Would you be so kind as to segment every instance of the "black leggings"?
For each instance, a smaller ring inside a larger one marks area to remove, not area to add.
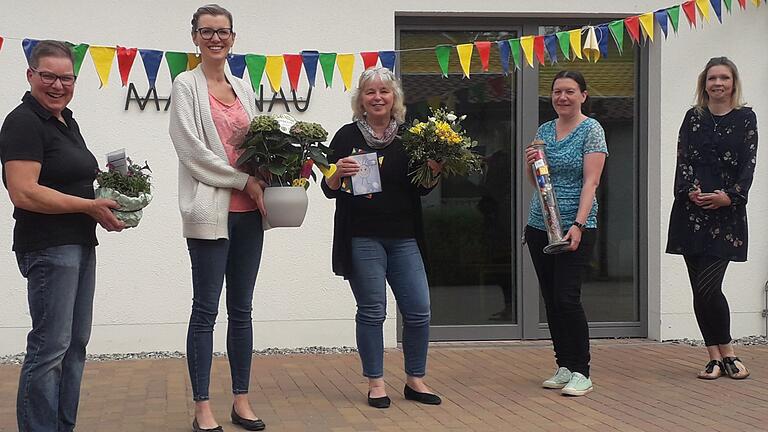
[[[549,243],[546,232],[526,225],[525,236],[534,267],[536,271],[542,296],[545,303],[548,324],[554,348],[557,366],[567,368],[572,372],[578,372],[589,378],[590,348],[588,322],[581,301],[582,274],[588,266],[596,238],[596,229],[588,229],[584,231],[579,247],[576,251],[553,255],[543,254],[543,248]]]
[[[696,318],[706,346],[723,345],[731,342],[730,327],[730,314],[727,300],[722,291],[722,284],[729,261],[717,257],[707,256],[684,256],[688,271],[693,293],[693,303]]]

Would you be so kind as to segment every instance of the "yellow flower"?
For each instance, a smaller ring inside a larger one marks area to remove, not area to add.
[[[423,131],[424,131],[427,125],[428,124],[422,122],[410,128],[409,129],[409,133],[410,132],[417,135],[423,135]]]
[[[294,179],[292,182],[292,186],[297,187],[304,187],[308,182],[306,178],[301,178],[297,179]]]

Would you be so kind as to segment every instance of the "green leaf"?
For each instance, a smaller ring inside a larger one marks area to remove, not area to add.
[[[257,153],[258,152],[257,148],[251,147],[249,147],[243,152],[237,160],[236,165],[239,166],[243,165],[250,161]]]
[[[272,161],[274,162],[270,162],[267,166],[267,169],[273,174],[279,176],[280,176],[286,173],[287,167],[282,164],[278,162]]]

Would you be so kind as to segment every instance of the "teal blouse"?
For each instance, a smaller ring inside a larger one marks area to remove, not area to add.
[[[541,125],[538,130],[535,138],[543,140],[546,144],[545,152],[549,165],[550,175],[557,198],[563,230],[568,230],[575,220],[578,209],[583,182],[583,155],[590,153],[599,152],[608,154],[604,130],[597,120],[588,117],[578,125],[565,137],[561,140],[556,140],[556,120],[552,120]],[[527,225],[542,230],[546,230],[542,215],[542,211],[537,192],[533,193]],[[597,228],[597,219],[598,203],[595,197],[586,224],[586,228]]]

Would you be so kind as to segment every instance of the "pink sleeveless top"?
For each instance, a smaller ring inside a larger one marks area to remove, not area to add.
[[[218,100],[213,94],[209,93],[209,98],[212,117],[219,136],[227,155],[230,164],[237,169],[236,162],[241,152],[238,148],[243,141],[248,130],[250,122],[248,115],[238,98],[232,104],[228,105]],[[250,198],[247,193],[233,188],[231,192],[230,212],[245,212],[257,210],[257,206]]]

